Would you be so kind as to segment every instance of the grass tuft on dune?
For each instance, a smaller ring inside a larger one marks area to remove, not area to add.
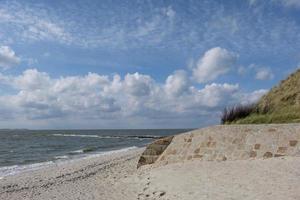
[[[221,118],[221,124],[249,124],[272,123],[300,123],[300,68],[286,79],[281,81],[279,85],[274,87],[265,95],[260,99],[258,103],[254,105],[238,106],[233,107],[225,109]],[[230,115],[227,114],[230,113]]]

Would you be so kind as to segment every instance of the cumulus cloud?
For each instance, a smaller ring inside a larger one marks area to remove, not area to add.
[[[225,104],[229,104],[231,103],[229,102],[234,100],[234,95],[238,92],[239,86],[238,84],[226,84],[228,83],[220,84],[213,83],[209,85],[206,85],[203,89],[199,91],[199,99],[201,102],[201,104],[210,107],[224,106]]]
[[[189,85],[190,87],[189,79],[186,72],[182,70],[177,70],[179,71],[176,71],[171,75],[168,76],[166,80],[165,86],[165,90],[167,94],[176,96],[180,96],[184,93],[189,91]]]
[[[0,121],[11,119],[24,121],[28,120],[32,122],[44,120],[69,120],[75,117],[81,121],[97,120],[101,121],[106,120],[117,120],[121,122],[139,121],[142,124],[149,124],[155,120],[157,123],[182,119],[182,120],[203,118],[218,114],[226,105],[237,103],[244,99],[256,100],[256,96],[261,93],[259,92],[252,94],[244,94],[239,90],[239,85],[226,83],[222,84],[213,83],[205,85],[203,88],[199,89],[192,85],[186,71],[181,70],[176,71],[167,77],[163,84],[156,81],[150,76],[138,73],[130,74],[126,74],[123,78],[119,75],[110,76],[100,75],[96,73],[88,73],[87,75],[62,77],[54,78],[45,72],[41,72],[35,69],[29,69],[17,76],[6,75],[0,74],[0,85],[13,89],[15,92],[0,95],[0,110],[4,113],[9,113],[5,119],[1,117]]]
[[[274,75],[271,69],[267,67],[260,67],[262,68],[257,68],[256,71],[255,78],[259,80],[270,80],[274,78]]]
[[[223,75],[229,72],[235,64],[238,56],[237,54],[229,51],[225,49],[219,47],[215,47],[205,52],[205,53],[202,58],[199,59],[196,66],[193,70],[194,79],[200,83],[203,83],[215,80],[217,78],[221,75]]]
[[[128,74],[125,76],[124,85],[126,91],[130,94],[134,96],[146,96],[150,94],[151,90],[151,85],[153,81],[152,80],[150,76],[146,75],[142,75],[138,73],[133,73],[135,74]]]
[[[50,77],[49,77],[47,73],[43,72],[39,72],[35,69],[29,69],[25,71],[24,71],[22,75],[15,77],[11,82],[15,88],[29,91],[38,90],[47,89],[51,83]]]
[[[5,68],[3,69],[9,68],[16,65],[20,63],[20,59],[15,53],[9,46],[0,46],[0,67]]]
[[[1,76],[1,83],[12,87],[18,91],[18,93],[14,95],[1,96],[1,100],[9,102],[11,107],[16,113],[21,112],[21,114],[25,114],[29,118],[46,118],[55,116],[66,115],[74,113],[82,113],[91,114],[92,117],[95,112],[111,112],[118,108],[116,108],[112,99],[101,94],[101,90],[105,87],[108,80],[106,76],[102,76],[90,73],[88,75],[81,77],[64,77],[57,79],[51,79],[47,73],[37,71],[36,69],[29,69],[24,71],[22,75],[16,77],[10,76]],[[100,91],[96,92],[98,88]]]

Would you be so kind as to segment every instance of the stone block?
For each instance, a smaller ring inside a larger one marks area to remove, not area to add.
[[[278,131],[274,128],[269,128],[268,131],[271,132],[275,132]]]
[[[251,151],[249,155],[250,157],[251,158],[255,158],[257,155],[256,151]]]
[[[261,146],[261,144],[255,144],[254,147],[255,150],[259,150]]]
[[[287,149],[287,147],[278,147],[277,153],[283,154],[286,153]]]
[[[280,154],[275,154],[274,157],[281,157],[286,155]]]
[[[159,144],[154,144],[152,147],[152,151],[153,149],[156,153],[156,154],[160,155],[166,148],[168,146]]]
[[[273,154],[270,152],[266,152],[265,154],[264,152],[263,158],[266,158],[264,159],[269,158],[273,157]]]
[[[207,142],[207,147],[213,148],[216,147],[216,142],[210,141]]]
[[[203,155],[201,155],[195,154],[197,155],[193,155],[193,158],[197,158],[198,159],[203,158]]]
[[[175,149],[168,149],[166,153],[167,154],[171,155],[175,155],[177,152],[177,150]]]
[[[222,158],[222,161],[226,161],[227,159],[226,155],[225,157],[224,155]]]
[[[298,141],[296,140],[290,140],[289,143],[290,146],[293,147],[297,145]]]
[[[194,153],[197,154],[201,153],[200,152],[200,148],[196,148],[198,149],[195,149]]]

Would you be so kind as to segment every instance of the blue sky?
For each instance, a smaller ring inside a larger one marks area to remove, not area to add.
[[[4,1],[0,0],[0,128],[173,128],[199,127],[219,123],[220,112],[225,106],[242,103],[253,103],[270,88],[300,66],[300,0],[237,0],[227,1],[215,0],[203,1],[199,0],[179,1],[99,1],[93,0],[71,1]]]

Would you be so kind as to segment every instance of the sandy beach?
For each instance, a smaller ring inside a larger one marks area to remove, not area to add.
[[[128,199],[135,199],[137,191],[131,186],[126,186],[119,190],[117,184],[120,183],[129,176],[133,176],[136,172],[136,165],[139,155],[143,149],[139,149],[91,158],[80,159],[37,170],[3,178],[0,182],[0,200],[18,200],[22,199],[26,200],[59,199],[73,199],[119,199],[123,198]]]
[[[220,199],[265,199],[287,199],[300,199],[300,176],[299,171],[300,161],[300,157],[288,157],[265,159],[228,161],[221,162],[215,161],[203,161],[195,160],[161,166],[149,165],[144,166],[139,169],[136,168],[139,157],[144,149],[138,149],[109,155],[83,159],[48,167],[41,169],[12,176],[6,177],[0,181],[0,200],[14,200],[25,199],[38,200],[49,199],[70,200],[79,199],[86,200],[99,199],[103,200],[120,199],[128,200],[137,199],[182,199],[186,200],[191,199],[209,199],[213,200]]]
[[[0,0],[0,200],[300,200],[300,0],[126,0]]]

